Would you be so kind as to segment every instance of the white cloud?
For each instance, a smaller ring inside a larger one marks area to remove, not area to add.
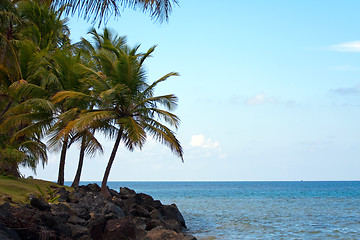
[[[198,135],[193,135],[191,138],[190,145],[192,146],[206,148],[215,148],[219,146],[219,143],[217,141],[213,141],[210,139],[205,139],[205,136],[200,134]]]
[[[266,103],[270,103],[274,104],[279,103],[275,98],[271,97],[269,97],[265,94],[258,94],[254,96],[245,100],[245,104],[248,105],[252,106],[257,105],[265,104]]]
[[[205,141],[205,137],[202,135],[193,135],[191,138],[190,145],[193,146],[199,146],[203,145]]]
[[[259,94],[246,100],[245,103],[248,105],[259,105],[264,103],[266,99],[266,95],[264,94]]]
[[[336,93],[336,94],[345,95],[358,95],[360,92],[360,85],[357,85],[357,86],[346,88],[341,88],[333,89],[332,91]]]
[[[286,106],[294,106],[299,104],[292,100],[279,100],[273,97],[269,97],[268,95],[261,93],[263,94],[258,94],[252,97],[248,98],[244,100],[244,104],[251,106],[254,106],[266,104],[274,104]]]
[[[207,158],[212,156],[216,156],[219,158],[226,158],[228,154],[223,153],[223,151],[218,141],[215,141],[209,138],[207,138],[203,135],[201,134],[197,134],[199,135],[194,135],[191,137],[190,144],[193,147],[195,147],[199,149],[195,151],[198,153],[195,155],[200,156]]]
[[[360,41],[351,41],[353,42],[348,42],[334,45],[330,46],[330,49],[334,51],[343,52],[360,52]]]

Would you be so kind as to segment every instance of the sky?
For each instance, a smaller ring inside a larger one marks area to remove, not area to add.
[[[176,113],[182,120],[177,135],[184,149],[184,164],[165,146],[149,138],[142,150],[129,151],[123,147],[119,149],[108,181],[241,181],[360,180],[360,26],[359,1],[355,0],[314,0],[291,1],[283,0],[223,1],[205,0],[191,1],[179,0],[179,6],[174,7],[168,23],[154,23],[148,15],[125,8],[120,18],[108,20],[106,26],[121,35],[126,35],[130,45],[141,44],[142,52],[157,44],[153,57],[145,63],[150,83],[172,71],[180,72],[180,77],[172,77],[157,88],[156,94],[174,93],[180,99]],[[114,141],[98,135],[105,148],[104,154],[85,159],[82,177],[83,181],[101,181]],[[60,152],[52,152],[44,169],[39,165],[36,176],[30,169],[20,169],[25,176],[33,175],[37,178],[57,180]],[[73,43],[82,37],[90,38],[87,34],[91,24],[72,16],[69,23]],[[68,151],[65,173],[65,181],[72,181],[76,170],[79,152],[78,146],[74,145]]]

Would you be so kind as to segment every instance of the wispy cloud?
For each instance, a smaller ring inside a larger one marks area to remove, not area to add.
[[[332,89],[331,91],[337,94],[344,95],[356,95],[360,94],[360,85],[356,85],[358,86],[346,88],[342,88]]]
[[[265,94],[258,94],[245,100],[245,104],[251,106],[264,104],[269,103],[278,103],[278,102],[275,98],[271,97],[269,97]]]
[[[266,95],[264,94],[259,94],[246,100],[245,103],[248,105],[259,105],[265,103]]]
[[[197,134],[199,135],[194,135],[191,137],[190,144],[191,146],[196,148],[201,149],[198,153],[204,157],[216,156],[219,158],[226,158],[227,154],[223,152],[222,148],[220,146],[219,142],[206,137],[202,134]]]
[[[192,146],[204,148],[215,148],[219,146],[219,143],[208,138],[207,140],[204,135],[198,134],[200,135],[193,135],[191,138],[190,145]]]
[[[343,43],[332,45],[329,48],[329,49],[334,51],[343,52],[360,52],[360,41],[352,41],[350,42]]]

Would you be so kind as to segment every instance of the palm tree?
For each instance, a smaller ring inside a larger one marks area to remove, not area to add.
[[[107,189],[107,183],[111,168],[121,140],[130,151],[137,147],[141,148],[145,142],[148,134],[162,143],[167,145],[179,157],[183,158],[183,152],[180,143],[175,136],[174,132],[160,121],[164,121],[173,127],[177,128],[179,124],[179,118],[170,112],[176,107],[177,101],[176,96],[172,94],[159,96],[154,96],[153,92],[156,86],[161,82],[172,76],[177,76],[177,73],[170,73],[161,78],[150,85],[146,83],[146,75],[142,65],[148,56],[154,51],[155,47],[151,48],[145,53],[137,53],[139,46],[132,48],[120,43],[120,48],[114,46],[119,45],[119,39],[123,39],[116,36],[112,36],[106,28],[103,35],[98,35],[94,30],[93,35],[97,41],[98,46],[106,45],[106,48],[99,48],[95,57],[102,71],[87,70],[93,74],[93,78],[89,78],[85,79],[93,89],[92,95],[85,94],[81,94],[77,92],[61,92],[54,96],[53,100],[60,101],[67,99],[88,100],[96,104],[96,108],[82,112],[78,119],[72,123],[72,127],[80,130],[99,127],[106,130],[105,126],[113,126],[114,131],[111,132],[110,136],[115,137],[115,142],[103,177],[101,189],[102,193],[108,198],[110,195]]]
[[[122,8],[127,8],[140,9],[144,12],[149,13],[151,17],[155,20],[162,21],[167,20],[174,4],[178,4],[176,0],[52,0],[54,6],[59,7],[64,6],[68,6],[66,9],[67,13],[73,14],[78,13],[78,15],[88,20],[92,19],[93,23],[94,22],[99,20],[99,26],[103,20],[107,20],[109,16],[119,16]]]
[[[20,35],[22,40],[19,44],[19,49],[20,63],[22,75],[28,82],[39,86],[45,89],[49,92],[53,94],[63,89],[66,84],[73,84],[73,78],[68,78],[66,83],[62,82],[66,74],[64,68],[60,68],[66,66],[66,63],[54,60],[55,56],[59,61],[62,52],[69,52],[69,31],[66,24],[67,20],[61,18],[63,8],[56,10],[52,7],[50,1],[34,0],[36,1],[21,1],[16,4],[17,9],[22,20]],[[61,159],[65,158],[66,151],[68,144],[68,139],[66,135],[63,140],[63,146]],[[53,114],[48,120],[52,122],[54,118]]]
[[[92,109],[93,105],[91,101],[87,101],[87,99],[83,101],[76,101],[75,105],[73,101],[67,101],[63,99],[61,101],[57,101],[57,96],[64,93],[69,92],[64,90],[59,92],[52,97],[52,100],[55,105],[62,106],[66,103],[67,106],[72,108],[58,116],[58,120],[56,124],[52,127],[52,133],[53,137],[49,141],[51,147],[56,145],[61,146],[61,141],[63,138],[62,145],[62,153],[60,158],[59,173],[58,182],[63,184],[64,179],[65,157],[66,151],[70,146],[76,142],[80,142],[80,152],[78,166],[74,180],[71,187],[76,187],[79,185],[82,169],[85,154],[92,156],[98,151],[103,152],[103,149],[100,143],[95,137],[95,129],[83,129],[82,131],[78,131],[72,127],[74,120],[78,117],[82,110],[88,109]],[[80,94],[85,94],[89,92],[86,84],[78,82],[78,86],[83,86],[77,90],[73,88],[72,92],[76,92]]]
[[[79,136],[75,137],[76,132],[73,129],[65,130],[66,126],[78,115],[81,109],[87,109],[90,103],[85,101],[82,102],[69,99],[62,102],[55,102],[56,109],[55,116],[57,121],[50,130],[50,135],[51,137],[48,142],[49,148],[57,150],[57,149],[61,148],[60,160],[59,165],[58,184],[62,185],[64,184],[65,162],[67,150],[74,141],[74,139],[79,140]],[[74,50],[70,47],[67,49],[62,49],[53,54],[53,61],[51,71],[54,80],[50,88],[55,93],[63,91],[69,91],[84,92],[88,91],[87,85],[80,82],[81,79],[85,77],[84,73],[80,68],[81,59],[79,54],[75,55],[73,54]]]
[[[67,18],[63,18],[62,14],[64,10],[64,7],[60,7],[58,10],[51,6],[51,1],[37,0],[31,1],[21,1],[17,4],[17,8],[19,12],[20,16],[23,21],[22,31],[21,32],[22,38],[30,39],[41,49],[46,49],[51,52],[63,46],[67,46],[70,42],[69,37],[70,33],[67,24],[68,20]]]
[[[73,182],[71,186],[72,187],[78,187],[80,182],[80,180],[83,164],[85,153],[86,153],[91,156],[92,156],[98,151],[103,152],[103,149],[100,143],[95,137],[94,132],[94,130],[87,130],[87,129],[83,131],[78,133],[74,136],[73,141],[75,141],[78,139],[82,140],[81,141],[80,148],[80,152],[78,166]]]
[[[47,100],[48,92],[38,86],[26,82],[25,80],[14,82],[9,88],[9,95],[13,100],[13,104],[9,109],[2,117],[0,123],[0,169],[5,172],[12,175],[19,176],[18,167],[20,165],[31,167],[34,171],[40,160],[43,165],[47,162],[46,145],[40,141],[44,136],[51,123],[51,117],[54,109],[52,103]]]
[[[47,59],[44,58],[50,49],[51,38],[41,38],[45,32],[42,25],[37,28],[43,30],[36,33],[27,32],[29,26],[35,26],[34,19],[28,17],[29,13],[34,13],[34,10],[43,9],[39,17],[43,17],[39,23],[56,22],[54,18],[48,18],[51,14],[45,15],[52,10],[34,1],[2,1],[0,5],[1,9],[0,16],[2,22],[1,26],[0,41],[1,46],[0,51],[0,94],[2,99],[1,103],[0,126],[0,150],[1,168],[11,168],[11,173],[15,175],[20,175],[17,173],[19,164],[31,167],[34,171],[36,166],[40,161],[45,164],[47,160],[46,149],[46,145],[40,141],[45,134],[47,129],[50,125],[52,120],[53,104],[48,101],[49,93],[43,88],[37,85],[38,80],[46,77],[40,73],[38,69],[45,68],[42,63],[47,63]]]

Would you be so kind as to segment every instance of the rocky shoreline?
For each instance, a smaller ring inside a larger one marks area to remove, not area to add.
[[[57,188],[55,192],[59,202],[58,204],[50,204],[40,198],[33,195],[29,197],[29,204],[23,205],[13,204],[7,203],[0,205],[0,239],[19,240],[19,239],[42,240],[52,239],[61,240],[65,239],[86,240],[180,240],[196,240],[196,238],[186,232],[186,227],[185,220],[175,204],[167,205],[163,205],[159,200],[155,200],[150,196],[143,193],[139,193],[127,188],[120,188],[119,192],[110,189],[112,199],[106,199],[100,192],[100,187],[95,184],[90,184],[85,186],[81,186],[70,192],[63,188]]]

